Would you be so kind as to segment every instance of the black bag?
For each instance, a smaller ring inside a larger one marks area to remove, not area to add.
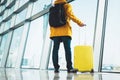
[[[50,8],[49,13],[49,22],[50,26],[54,27],[58,27],[62,26],[66,24],[66,15],[65,11],[64,6],[65,3],[61,3],[63,4],[56,4]]]

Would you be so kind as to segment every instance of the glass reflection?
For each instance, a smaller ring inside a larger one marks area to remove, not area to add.
[[[7,80],[6,73],[5,69],[2,69],[1,67],[0,72],[0,80]]]
[[[30,71],[26,70],[22,70],[22,76],[23,80],[38,80],[42,80],[42,79],[40,79],[40,72],[36,70],[28,70]],[[46,80],[44,78],[43,80]],[[31,77],[31,75],[32,75],[32,76]]]
[[[78,74],[71,73],[67,73],[64,71],[59,72],[61,73],[54,73],[54,71],[42,70],[26,69],[0,69],[0,79],[3,80],[119,80],[120,78],[120,74],[106,73],[92,73],[94,74],[88,73],[76,73]]]
[[[78,79],[83,80],[94,80],[94,76],[91,74],[81,74],[79,75],[75,75],[74,80],[80,80]],[[99,80],[99,79],[98,78],[98,80]]]
[[[6,79],[4,80],[24,80],[22,79],[21,70],[19,69],[5,69],[5,71]],[[1,79],[1,78],[0,77],[0,79]]]

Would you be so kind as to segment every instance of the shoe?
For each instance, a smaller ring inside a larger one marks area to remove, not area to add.
[[[77,73],[78,71],[78,69],[71,69],[66,71],[69,73]]]
[[[59,70],[57,69],[53,72],[58,73],[59,73]]]

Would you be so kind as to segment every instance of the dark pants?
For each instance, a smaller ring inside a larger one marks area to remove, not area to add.
[[[72,63],[71,59],[72,61],[71,56],[71,46],[70,48],[71,44],[71,38],[67,36],[62,36],[60,37],[56,37],[52,38],[54,43],[53,48],[52,56],[53,64],[55,69],[59,69],[60,65],[59,67],[58,60],[58,52],[60,44],[60,42],[63,42],[65,50],[65,54],[67,66],[68,71],[70,69],[72,69]]]

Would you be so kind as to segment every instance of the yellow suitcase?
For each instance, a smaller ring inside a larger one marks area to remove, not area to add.
[[[81,45],[77,45],[79,46],[75,46],[74,49],[74,68],[78,69],[80,72],[93,72],[94,71],[93,68],[93,48],[90,46],[84,45],[86,46],[82,45],[84,46]]]

